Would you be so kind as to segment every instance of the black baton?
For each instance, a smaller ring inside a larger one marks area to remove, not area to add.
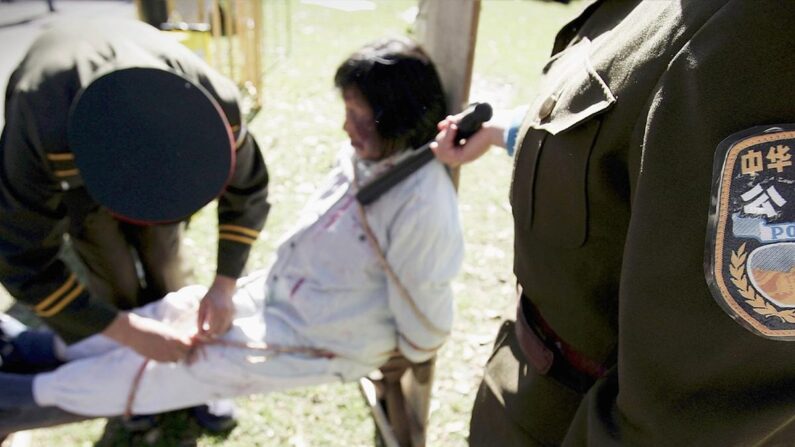
[[[413,150],[411,154],[397,164],[391,169],[362,187],[356,195],[357,201],[363,205],[367,205],[373,202],[401,181],[433,159],[435,154],[430,150],[431,141],[418,148]],[[459,145],[461,140],[468,138],[480,129],[483,122],[488,121],[492,116],[492,107],[487,103],[473,103],[465,110],[465,114],[457,124],[458,128],[455,144]]]

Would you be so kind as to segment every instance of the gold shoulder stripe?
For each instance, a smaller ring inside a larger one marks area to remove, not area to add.
[[[43,311],[38,312],[38,315],[42,317],[50,317],[57,314],[61,311],[84,291],[84,286],[81,284],[79,284],[72,292],[65,296],[63,298],[60,302],[51,308]]]
[[[68,169],[66,170],[55,170],[54,173],[56,177],[62,178],[74,176],[78,175],[79,173],[78,169]]]
[[[219,225],[219,232],[229,231],[256,238],[258,237],[260,232],[246,227],[236,225],[228,224]]]
[[[76,276],[73,272],[62,285],[62,286],[46,297],[40,302],[34,306],[34,311],[38,313],[42,311],[46,308],[50,306],[56,301],[60,299],[67,291],[73,288],[76,281]]]
[[[230,234],[221,233],[219,235],[219,239],[224,240],[229,240],[249,245],[252,245],[256,240],[256,238],[251,238],[243,236],[239,236]]]
[[[74,154],[69,152],[65,152],[67,153],[50,153],[46,154],[46,158],[51,161],[69,161],[74,160]]]

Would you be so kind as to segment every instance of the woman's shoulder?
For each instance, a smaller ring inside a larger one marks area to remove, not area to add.
[[[396,195],[401,196],[404,202],[414,203],[416,207],[424,207],[436,212],[452,212],[457,205],[457,197],[454,184],[446,166],[439,161],[434,159],[412,174],[395,188]]]

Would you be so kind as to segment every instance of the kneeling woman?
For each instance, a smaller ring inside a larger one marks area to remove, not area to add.
[[[190,363],[156,363],[97,335],[68,348],[69,361],[51,372],[29,375],[0,373],[0,412],[33,407],[55,406],[72,413],[89,416],[159,413],[222,398],[358,378],[379,366],[397,351],[414,362],[429,359],[445,340],[452,325],[453,301],[450,282],[461,266],[463,246],[455,192],[444,166],[434,160],[363,209],[354,198],[358,188],[394,165],[410,149],[432,139],[446,111],[441,84],[432,63],[416,44],[393,38],[364,47],[339,66],[335,79],[345,103],[345,130],[350,139],[321,191],[309,202],[293,230],[278,249],[276,260],[270,269],[241,280],[235,299],[237,315],[231,330],[219,339],[197,341],[197,357]],[[190,286],[136,311],[195,333],[196,314],[204,289]]]

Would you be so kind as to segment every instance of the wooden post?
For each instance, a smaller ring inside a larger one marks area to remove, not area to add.
[[[434,61],[440,76],[447,98],[449,113],[459,113],[468,102],[480,6],[480,0],[419,0],[419,11],[416,23],[417,40],[425,49]],[[429,414],[435,364],[435,358],[421,364],[410,364],[401,374],[399,382],[402,394],[399,405],[406,408],[404,418],[395,418],[395,408],[390,414],[391,429],[383,428],[379,420],[380,413],[375,410],[377,423],[381,432],[393,435],[387,442],[398,442],[401,446],[426,447],[426,431]],[[385,376],[381,384],[388,387],[387,373],[389,366],[382,366],[380,370]],[[451,173],[453,183],[457,188],[459,175],[459,171],[456,167]],[[388,394],[384,396],[388,408],[396,397],[390,398]],[[403,357],[393,360],[407,362]],[[404,420],[401,425],[397,420]]]
[[[481,0],[419,0],[419,11],[416,24],[416,30],[419,41],[434,61],[445,89],[449,108],[448,112],[452,114],[459,112],[467,105],[469,94]],[[451,174],[454,184],[458,185],[459,171],[456,167]]]

